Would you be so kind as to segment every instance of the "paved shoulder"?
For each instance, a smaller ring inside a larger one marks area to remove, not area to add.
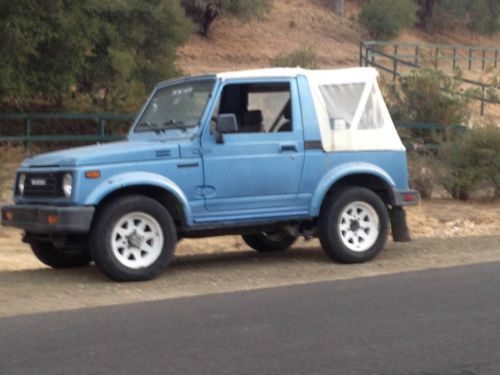
[[[130,373],[157,374],[458,374],[500,374],[500,263],[478,265],[343,281],[339,281],[144,303],[0,319],[0,374]]]

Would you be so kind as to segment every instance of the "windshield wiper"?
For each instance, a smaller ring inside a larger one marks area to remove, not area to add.
[[[180,129],[185,131],[189,128],[197,126],[199,124],[186,124],[182,121],[178,121],[173,118],[163,123],[161,128],[162,130],[175,129]]]
[[[139,127],[143,127],[144,126],[149,128],[155,131],[156,131],[160,130],[160,126],[158,124],[149,122],[150,121],[144,121],[139,124]]]
[[[185,124],[184,122],[178,121],[174,119],[171,119],[167,121],[160,125],[147,121],[142,122],[138,125],[141,127],[146,127],[150,129],[155,132],[163,132],[167,130],[180,129],[184,131],[185,131],[189,128],[194,127],[199,125],[197,123],[191,124]]]

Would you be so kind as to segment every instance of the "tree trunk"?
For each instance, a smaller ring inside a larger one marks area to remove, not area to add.
[[[331,7],[334,12],[341,15],[345,12],[344,11],[345,0],[332,0],[331,3]]]

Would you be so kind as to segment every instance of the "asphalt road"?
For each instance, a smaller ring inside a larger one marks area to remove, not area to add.
[[[500,263],[485,264],[344,281],[337,281],[162,301],[5,318],[0,319],[0,374],[297,374],[440,374],[461,375],[500,374]]]

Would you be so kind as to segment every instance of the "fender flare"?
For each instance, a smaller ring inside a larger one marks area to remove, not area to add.
[[[104,181],[95,188],[87,197],[83,205],[97,206],[101,201],[112,193],[124,188],[138,186],[150,186],[160,188],[172,194],[179,202],[183,208],[185,219],[187,224],[190,224],[192,220],[191,210],[187,198],[181,188],[172,181],[171,180],[160,175],[148,172],[128,172],[112,176]]]
[[[386,171],[374,164],[363,162],[352,162],[348,163],[345,163],[331,169],[320,181],[312,197],[310,210],[311,212],[311,216],[315,217],[319,216],[320,211],[324,198],[332,186],[341,179],[352,175],[363,174],[368,174],[382,179],[388,186],[393,187],[395,186],[394,180],[391,177]]]

